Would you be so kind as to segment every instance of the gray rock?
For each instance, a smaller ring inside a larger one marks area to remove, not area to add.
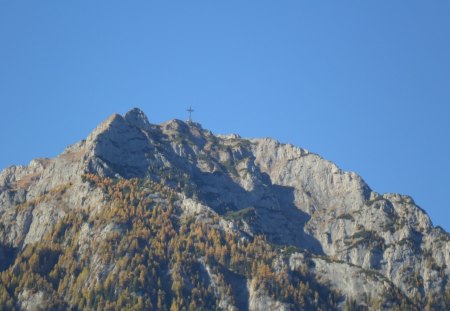
[[[314,262],[315,268],[311,270],[318,282],[330,287],[364,304],[368,293],[382,297],[386,292],[397,290],[412,299],[419,297],[424,300],[429,294],[442,295],[449,290],[450,260],[450,239],[447,232],[433,226],[429,217],[410,197],[396,194],[379,194],[371,190],[361,177],[352,172],[344,172],[334,164],[309,151],[269,139],[244,139],[237,135],[217,136],[195,124],[188,124],[175,119],[160,125],[151,125],[142,110],[135,108],[123,116],[113,115],[98,126],[85,140],[71,146],[55,159],[35,159],[27,166],[12,166],[0,172],[0,243],[20,248],[40,240],[71,208],[95,211],[104,207],[105,195],[82,180],[82,175],[88,173],[115,178],[150,178],[164,183],[179,193],[179,205],[185,217],[198,217],[207,220],[214,215],[221,217],[221,230],[241,232],[244,238],[264,233],[269,241],[284,246],[293,246],[306,251],[308,255],[291,255],[289,265],[292,270],[300,269],[304,259]],[[248,280],[249,310],[289,310],[289,305],[275,300],[263,292],[255,290],[252,281]],[[108,232],[121,229],[112,224],[97,232],[91,232],[86,223],[79,234],[87,246],[94,238],[103,239]],[[43,298],[41,294],[23,291],[20,295],[23,309],[32,310],[33,304]],[[90,268],[99,276],[115,268],[97,263]],[[235,309],[224,293],[218,293],[222,300],[223,309]],[[93,251],[82,246],[80,252]],[[422,279],[420,287],[413,279]],[[377,303],[389,305],[389,299]]]

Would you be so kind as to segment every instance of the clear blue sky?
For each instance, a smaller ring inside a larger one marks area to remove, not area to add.
[[[123,113],[136,105],[144,110],[153,124],[174,118],[186,119],[186,106],[193,105],[195,119],[215,133],[235,132],[247,137],[268,136],[309,149],[336,163],[343,169],[356,171],[378,192],[397,192],[411,195],[431,216],[433,223],[450,230],[450,139],[450,1],[374,1],[229,1],[32,1],[0,0],[0,169],[12,164],[24,164],[37,157],[54,157],[70,144],[82,139],[100,122],[114,112]]]

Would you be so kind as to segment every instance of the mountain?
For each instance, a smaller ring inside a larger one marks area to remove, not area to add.
[[[450,308],[450,237],[442,228],[434,227],[427,214],[407,195],[375,193],[357,174],[340,170],[336,165],[306,150],[269,139],[244,139],[237,135],[215,135],[197,123],[172,120],[160,125],[150,124],[144,113],[135,108],[123,116],[115,114],[99,125],[86,139],[71,146],[55,159],[35,159],[27,166],[13,166],[1,171],[0,179],[0,310],[310,310],[445,310]]]

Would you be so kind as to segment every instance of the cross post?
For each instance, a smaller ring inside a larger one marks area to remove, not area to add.
[[[189,112],[189,117],[188,122],[191,123],[192,123],[192,112],[194,112],[194,111],[191,106],[187,109],[187,112]]]

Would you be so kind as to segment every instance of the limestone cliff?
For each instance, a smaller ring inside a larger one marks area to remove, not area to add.
[[[244,139],[236,135],[215,135],[198,124],[172,120],[160,125],[151,124],[141,110],[133,109],[123,116],[115,114],[104,121],[84,140],[69,147],[55,159],[35,159],[27,166],[11,166],[0,173],[0,306],[25,310],[78,308],[83,309],[112,308],[158,309],[183,308],[238,310],[263,310],[342,309],[356,307],[363,309],[422,309],[426,307],[442,310],[449,307],[450,241],[448,232],[433,226],[427,214],[409,196],[375,193],[358,174],[342,171],[334,164],[306,150],[269,139]],[[217,237],[210,241],[208,235]]]

